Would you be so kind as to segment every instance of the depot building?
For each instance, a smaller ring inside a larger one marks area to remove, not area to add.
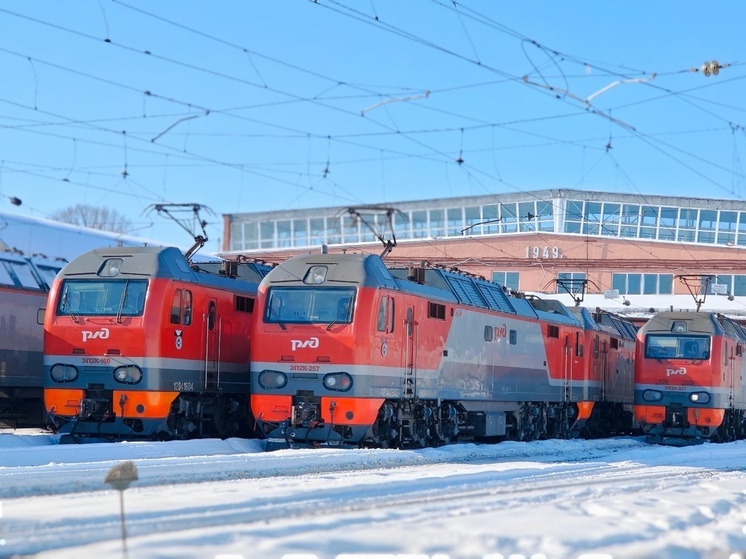
[[[663,310],[701,310],[719,312],[746,320],[746,201],[569,190],[541,190],[504,194],[435,199],[353,207],[342,206],[270,212],[224,214],[223,256],[241,255],[278,263],[293,255],[319,251],[385,253],[384,261],[397,266],[439,265],[488,278],[512,290],[558,298],[568,305],[581,305],[641,317]]]

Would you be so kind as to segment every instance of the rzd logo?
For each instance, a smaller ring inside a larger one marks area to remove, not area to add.
[[[294,351],[298,348],[315,348],[319,347],[319,339],[316,337],[312,337],[307,340],[291,340],[292,351]]]
[[[110,334],[109,328],[102,328],[97,331],[82,331],[82,337],[83,343],[90,339],[97,339],[95,338],[104,339],[108,339]]]
[[[686,375],[688,370],[684,367],[682,367],[678,369],[666,369],[666,376],[668,377],[676,375]]]

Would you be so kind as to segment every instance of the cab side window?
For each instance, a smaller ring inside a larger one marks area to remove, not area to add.
[[[379,306],[377,324],[377,331],[385,331],[387,325],[386,316],[388,305],[388,297],[384,295],[381,299]]]
[[[192,321],[192,292],[189,290],[184,290],[182,305],[183,315],[183,325],[187,326],[191,325]]]
[[[172,302],[170,316],[170,324],[181,324],[181,300],[182,290],[178,288],[174,294]]]

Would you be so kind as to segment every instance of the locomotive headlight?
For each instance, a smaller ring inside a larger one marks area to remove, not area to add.
[[[347,373],[342,372],[340,373],[332,373],[328,374],[323,377],[323,384],[327,389],[337,391],[349,391],[352,385],[352,377]]]
[[[694,403],[701,404],[705,404],[710,402],[710,394],[706,392],[694,392],[689,395],[690,401]]]
[[[305,276],[303,282],[309,284],[321,284],[325,281],[328,269],[326,266],[311,266]]]
[[[663,400],[663,394],[661,391],[653,390],[644,390],[642,394],[643,400],[650,402],[657,402]]]
[[[53,381],[61,383],[64,382],[70,382],[76,380],[78,376],[78,372],[77,368],[71,365],[56,364],[51,367],[50,376]]]
[[[278,389],[284,387],[287,383],[288,379],[284,373],[278,371],[264,370],[259,375],[258,380],[261,387],[267,389]]]
[[[113,373],[115,381],[127,384],[137,384],[142,378],[142,372],[140,368],[134,365],[126,365],[128,366],[117,367]]]

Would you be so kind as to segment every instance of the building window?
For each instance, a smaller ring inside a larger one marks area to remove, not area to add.
[[[567,200],[565,206],[565,222],[564,233],[580,233],[583,215],[583,201]]]
[[[734,275],[733,278],[733,290],[732,294],[736,296],[746,296],[746,275]]]
[[[323,217],[319,218],[310,218],[310,242],[311,246],[318,246],[322,245],[326,243],[324,218]]]
[[[660,216],[659,222],[658,239],[661,240],[673,241],[676,237],[676,223],[678,212],[677,208],[669,207],[661,207],[659,216]]]
[[[306,219],[294,219],[293,222],[293,243],[295,247],[304,246],[309,246],[308,233],[308,225]]]
[[[557,273],[557,293],[567,293],[569,292],[574,295],[582,293],[584,288],[584,280],[586,280],[586,274],[581,272],[576,272],[572,273]]]
[[[504,272],[498,271],[496,272],[492,272],[492,281],[498,284],[506,287],[512,291],[519,291],[519,272]]]
[[[735,245],[738,213],[733,211],[721,211],[718,222],[717,244],[729,246]]]
[[[658,276],[659,281],[658,294],[673,294],[673,274],[662,274]]]
[[[627,274],[627,294],[641,294],[641,274]]]
[[[622,210],[620,234],[620,237],[629,238],[637,238],[638,234],[637,230],[639,221],[640,205],[632,205],[624,204]]]
[[[499,216],[499,205],[485,205],[482,209],[483,220],[482,227],[482,231],[484,235],[493,234],[501,233],[501,220]]]
[[[445,235],[446,230],[445,213],[443,209],[435,209],[429,211],[430,225],[430,236],[434,238],[441,237]]]
[[[354,216],[349,214],[342,217],[343,225],[343,243],[356,243],[360,242],[359,225],[358,219]]]
[[[482,235],[481,222],[483,221],[481,215],[481,210],[479,206],[464,207],[465,224],[466,228],[472,226],[469,230],[469,234],[476,235]]]
[[[721,275],[709,278],[709,286],[708,293],[712,294],[727,295],[731,294],[733,289],[733,282],[734,276],[730,275]],[[702,277],[702,286],[707,280],[707,276]]]
[[[605,237],[634,238],[728,246],[746,246],[746,211],[646,205],[619,202],[552,198],[548,200],[530,200],[500,203],[495,202],[447,208],[419,208],[398,212],[392,216],[393,232],[398,239],[418,239],[462,236],[466,234],[472,236],[534,232],[555,232],[555,218],[559,233],[579,234]],[[348,215],[269,219],[255,218],[245,221],[231,221],[229,230],[231,251],[314,246],[325,244],[352,244],[376,241],[376,231],[390,231],[388,216],[372,214],[369,228]],[[555,216],[554,203],[559,203],[563,211]],[[641,292],[649,289],[641,277]]]
[[[326,217],[326,239],[328,244],[341,244],[341,232],[342,226],[340,217],[335,216],[333,217]]]
[[[230,226],[230,238],[231,250],[240,250],[248,248],[245,243],[243,237],[243,223],[232,222]]]
[[[656,239],[656,230],[658,223],[658,208],[651,206],[642,206],[640,217],[640,228],[639,237],[646,239]]]
[[[518,212],[520,231],[525,232],[536,231],[536,225],[535,221],[536,217],[536,210],[534,201],[529,202],[522,202],[518,204]]]
[[[621,214],[621,205],[619,204],[605,203],[603,207],[603,213],[601,231],[601,235],[608,236],[618,236],[619,232],[619,225]]]
[[[612,275],[612,288],[618,290],[620,295],[661,294],[672,294],[673,274],[650,274],[632,273],[628,274],[616,273]]]
[[[427,216],[427,210],[417,210],[411,212],[412,238],[426,238],[429,236]]]
[[[501,204],[500,209],[501,214],[500,219],[501,233],[513,233],[517,232],[517,224],[518,220],[517,215],[516,204],[511,203],[509,204]]]
[[[698,216],[698,209],[679,208],[679,212],[677,241],[684,242],[694,242]]]
[[[737,238],[736,244],[739,246],[746,246],[746,212],[739,212],[739,218]]]
[[[394,230],[398,239],[410,239],[411,237],[410,227],[411,221],[409,214],[406,212],[402,213],[395,213],[392,217],[394,221]]]
[[[448,236],[458,236],[462,234],[462,229],[464,228],[463,221],[463,209],[460,207],[456,208],[447,208],[447,218]]]
[[[275,245],[275,221],[269,221],[260,223],[260,248],[273,248]]]
[[[237,236],[238,244],[236,248],[241,249],[255,249],[259,248],[259,244],[258,223],[253,221],[249,222],[245,222],[242,224],[237,224],[241,231],[241,233]],[[232,230],[234,230],[233,225],[232,226]]]
[[[715,233],[717,225],[717,210],[701,210],[699,216],[699,228],[697,236],[697,242],[715,244]]]
[[[584,216],[585,222],[583,225],[583,234],[594,235],[599,235],[602,215],[601,211],[602,205],[600,202],[586,202],[585,207],[585,212]]]
[[[536,226],[539,231],[554,231],[554,220],[553,201],[536,201]]]
[[[389,216],[382,214],[375,214],[370,218],[371,224],[376,231],[385,232],[385,235],[389,235],[391,230],[392,222],[389,221]],[[378,240],[375,232],[361,221],[360,226],[360,242],[373,242]]]
[[[291,221],[287,220],[276,221],[277,231],[277,246],[282,248],[291,247]]]

